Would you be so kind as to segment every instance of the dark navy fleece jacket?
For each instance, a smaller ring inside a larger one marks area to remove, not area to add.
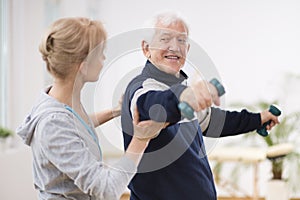
[[[234,135],[254,130],[260,126],[260,115],[249,112],[245,110],[238,112],[232,112],[226,111],[216,108],[211,108],[210,119],[208,128],[202,133],[197,117],[190,121],[182,118],[178,109],[179,97],[182,92],[186,87],[183,83],[187,77],[183,72],[177,77],[163,72],[147,61],[142,73],[133,79],[128,85],[124,96],[121,119],[125,150],[127,148],[132,138],[133,129],[132,124],[132,115],[133,107],[137,105],[140,115],[140,120],[152,119],[156,121],[163,121],[170,122],[169,126],[161,131],[159,136],[151,140],[145,152],[138,168],[138,172],[134,177],[129,185],[131,192],[131,200],[191,200],[195,199],[200,200],[216,200],[217,198],[213,177],[206,154],[203,139],[203,135],[210,137],[220,137]]]

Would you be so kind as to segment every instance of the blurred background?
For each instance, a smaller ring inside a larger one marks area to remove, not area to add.
[[[150,1],[140,0],[35,0],[1,0],[1,30],[0,101],[0,126],[13,132],[23,120],[30,109],[40,91],[52,81],[46,71],[45,66],[38,51],[38,46],[45,29],[55,20],[62,17],[83,16],[102,21],[108,33],[109,41],[128,32],[141,28],[144,22],[157,12],[168,10],[179,12],[186,20],[190,28],[190,38],[203,49],[214,64],[226,89],[222,107],[230,109],[236,109],[235,105],[254,106],[262,102],[267,103],[277,103],[283,111],[283,117],[300,110],[300,13],[300,0],[200,0],[196,1],[188,0],[183,1],[175,0],[154,0]],[[7,138],[1,138],[0,161],[0,200],[29,199],[37,199],[32,180],[31,158],[30,149],[21,143],[18,137],[14,135]],[[144,64],[145,60],[139,48],[125,58],[119,55],[109,63],[111,72],[105,70],[97,83],[87,85],[83,101],[90,112],[115,106],[121,93],[114,92],[121,81],[129,72]],[[122,137],[118,118],[98,128],[102,148],[107,159],[115,158],[122,154]],[[266,192],[265,184],[270,178],[270,164],[267,160],[261,162],[259,166],[259,178],[258,183],[260,196],[264,196]],[[254,188],[251,182],[253,174],[250,168],[246,168],[244,172],[239,177],[238,183],[245,191],[251,194]],[[243,146],[244,138],[239,137],[214,140],[214,146],[233,144]],[[262,139],[258,136],[253,140],[255,145],[265,148]],[[292,190],[289,197],[300,198],[299,190]],[[231,196],[218,187],[220,196]],[[225,168],[224,177],[232,168],[234,164]],[[118,51],[118,46],[111,46],[111,51]],[[298,145],[299,140],[295,135],[292,139]],[[116,75],[115,79],[111,79],[112,73]],[[293,129],[296,135],[299,129]],[[286,172],[288,177],[293,172]]]

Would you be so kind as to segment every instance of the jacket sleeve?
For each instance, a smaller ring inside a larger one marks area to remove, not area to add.
[[[220,137],[231,136],[246,133],[254,130],[260,127],[261,125],[261,121],[260,114],[258,113],[252,113],[244,109],[240,112],[236,111],[228,111],[222,110],[218,108],[211,108],[211,113],[209,125],[205,131],[203,131],[203,134],[208,137]]]
[[[151,119],[155,121],[162,122],[169,122],[172,124],[177,122],[181,120],[181,115],[178,106],[180,94],[187,87],[181,84],[176,84],[166,90],[156,90],[144,88],[144,87],[135,93],[134,97],[131,103],[131,113],[135,105],[137,106],[140,116],[140,120],[146,120]]]

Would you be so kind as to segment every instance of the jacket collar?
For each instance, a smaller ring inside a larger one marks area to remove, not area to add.
[[[166,84],[169,86],[171,86],[175,84],[181,83],[187,79],[188,77],[181,69],[180,71],[180,75],[181,76],[177,77],[171,74],[166,73],[160,70],[155,66],[148,60],[147,61],[143,70],[142,73],[143,74],[150,78],[152,78],[158,81]]]

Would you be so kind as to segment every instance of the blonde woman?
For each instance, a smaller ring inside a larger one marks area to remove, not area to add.
[[[141,157],[151,138],[155,137],[164,125],[150,121],[139,122],[137,110],[135,113],[133,138],[125,154],[114,166],[108,167],[103,165],[101,150],[96,132],[95,127],[119,114],[119,110],[101,112],[88,116],[80,100],[81,91],[85,83],[97,81],[105,58],[103,51],[105,47],[106,33],[101,22],[82,18],[64,18],[56,21],[50,26],[41,43],[39,49],[43,59],[46,63],[47,69],[52,76],[54,80],[52,85],[43,90],[31,111],[17,131],[27,145],[31,146],[33,157],[34,184],[39,193],[39,199],[78,199],[119,199],[124,190],[136,171]]]

